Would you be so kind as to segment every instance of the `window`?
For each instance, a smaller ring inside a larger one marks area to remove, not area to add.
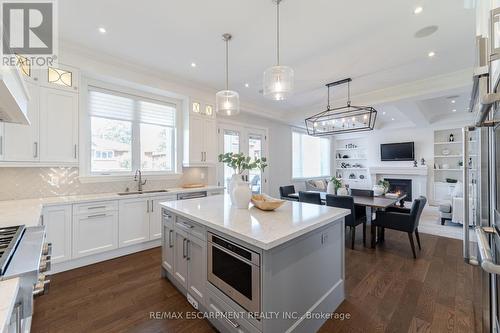
[[[330,175],[330,139],[310,136],[304,133],[294,131],[292,134],[292,157],[293,161],[292,172],[292,178],[298,178],[321,177]]]
[[[176,161],[176,118],[177,108],[176,104],[90,87],[89,92],[89,105],[91,140],[91,149],[90,170],[91,174],[131,174],[137,169],[150,172],[172,173],[176,171],[175,165]]]

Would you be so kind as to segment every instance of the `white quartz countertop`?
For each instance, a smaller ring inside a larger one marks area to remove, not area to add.
[[[239,209],[231,205],[229,197],[225,195],[215,195],[210,197],[180,201],[164,202],[160,204],[171,212],[255,246],[264,250],[268,250],[316,229],[340,219],[350,214],[350,210],[325,206],[289,201],[274,211],[268,212],[259,210],[251,204],[249,209]]]
[[[11,315],[19,288],[19,278],[16,278],[7,280],[3,281],[0,281],[0,332],[4,332],[10,320]]]
[[[0,227],[16,225],[37,226],[39,223],[41,213],[44,206],[67,204],[114,200],[153,197],[175,195],[179,193],[183,193],[205,191],[214,191],[223,190],[223,187],[215,186],[204,186],[206,187],[189,189],[183,188],[169,188],[167,192],[146,193],[142,194],[120,195],[116,193],[106,193],[50,197],[34,199],[12,200],[0,201]]]

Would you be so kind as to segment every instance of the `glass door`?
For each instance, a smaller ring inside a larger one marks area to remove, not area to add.
[[[263,157],[267,157],[267,134],[265,129],[252,128],[240,125],[220,123],[218,128],[219,138],[219,154],[231,152],[236,153],[242,152],[254,159]],[[267,169],[263,172],[259,169],[245,171],[242,176],[245,181],[248,181],[253,193],[267,193]],[[227,187],[231,178],[234,173],[233,169],[225,165],[218,168],[218,183]]]

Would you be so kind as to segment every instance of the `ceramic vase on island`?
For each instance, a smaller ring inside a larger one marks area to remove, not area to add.
[[[233,195],[233,190],[236,185],[239,182],[237,181],[242,181],[242,178],[240,174],[233,174],[229,183],[228,184],[227,192],[229,195],[232,203],[234,202]]]
[[[232,190],[231,201],[233,205],[240,209],[248,209],[250,201],[252,197],[252,192],[250,188],[249,183],[242,180],[238,180],[234,186]]]
[[[336,194],[335,183],[334,185],[333,181],[329,181],[327,187],[327,194],[331,194],[335,195]]]

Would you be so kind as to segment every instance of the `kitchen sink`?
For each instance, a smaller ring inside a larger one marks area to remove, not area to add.
[[[122,192],[116,193],[121,196],[131,195],[142,194],[160,193],[164,193],[169,191],[167,190],[161,189],[163,190],[155,190],[137,191]]]

